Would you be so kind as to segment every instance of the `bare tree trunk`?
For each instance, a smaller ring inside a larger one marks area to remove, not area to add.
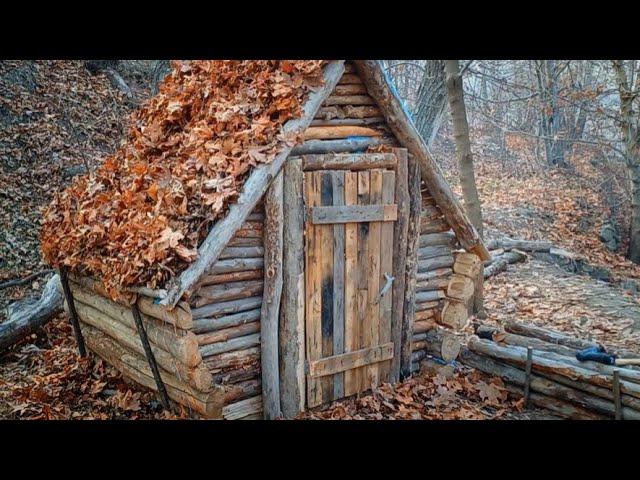
[[[635,90],[625,68],[625,62],[616,59],[613,63],[620,97],[620,122],[623,140],[625,144],[625,153],[631,190],[631,207],[630,240],[628,258],[634,262],[640,264],[640,142],[639,113],[634,111],[633,101],[640,95],[640,74],[636,80]],[[632,62],[630,70],[632,75],[634,65]]]
[[[431,147],[441,126],[444,115],[447,100],[445,86],[443,62],[440,60],[429,60],[425,63],[423,76],[417,94],[417,98],[414,116],[416,126],[421,135],[429,147]]]
[[[558,67],[555,60],[542,60],[535,62],[536,72],[542,103],[540,111],[540,128],[542,136],[544,137],[547,161],[549,165],[565,168],[568,166],[565,157],[565,142],[562,138],[563,134],[563,120],[558,101],[558,81],[557,77]]]
[[[470,220],[482,237],[483,231],[481,207],[476,185],[473,163],[473,156],[471,150],[468,125],[463,90],[462,79],[459,73],[459,65],[458,60],[445,60],[445,72],[446,84],[450,108],[453,121],[454,134],[461,186],[462,186],[465,208]]]

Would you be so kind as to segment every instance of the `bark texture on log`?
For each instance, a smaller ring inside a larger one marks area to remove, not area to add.
[[[47,282],[39,299],[35,300],[24,300],[12,303],[8,308],[8,313],[6,321],[0,324],[0,353],[43,326],[56,315],[62,311],[64,302],[62,294],[58,289],[59,283],[59,275],[55,274]]]
[[[304,255],[302,247],[304,243],[303,162],[301,158],[290,158],[285,165],[284,174],[283,205],[284,228],[283,239],[283,288],[282,313],[280,327],[280,386],[282,415],[286,418],[292,418],[304,409],[306,390],[304,367],[305,357],[305,333],[304,314],[305,310]]]
[[[265,249],[265,271],[261,321],[261,352],[263,413],[266,419],[274,419],[281,416],[280,400],[279,359],[279,326],[281,297],[283,284],[283,173],[280,172],[267,192],[265,199],[265,210],[266,216],[264,241]]]

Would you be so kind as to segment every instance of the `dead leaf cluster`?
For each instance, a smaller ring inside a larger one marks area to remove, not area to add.
[[[198,247],[213,223],[223,216],[229,204],[236,199],[251,169],[261,164],[269,164],[285,144],[293,145],[300,139],[284,136],[282,127],[289,119],[300,117],[302,104],[310,90],[321,85],[323,61],[189,61],[175,62],[173,71],[161,85],[160,92],[135,113],[127,140],[115,154],[108,156],[95,172],[75,179],[70,187],[57,195],[45,213],[42,237],[42,249],[45,260],[54,266],[66,265],[80,273],[100,278],[112,292],[129,285],[143,284],[155,288],[176,275],[196,258]]]

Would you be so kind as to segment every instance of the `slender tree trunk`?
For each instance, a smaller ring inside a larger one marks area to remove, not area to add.
[[[634,111],[633,102],[640,93],[640,77],[638,77],[635,91],[625,69],[624,61],[616,60],[613,62],[620,98],[620,121],[622,137],[625,144],[625,153],[631,190],[631,206],[630,239],[628,254],[629,259],[636,263],[640,264],[640,127],[640,114]]]
[[[465,209],[469,218],[481,237],[483,233],[481,206],[476,185],[469,134],[469,130],[464,99],[462,79],[459,73],[459,65],[458,60],[445,60],[445,74],[447,91],[453,123],[456,153],[459,169],[460,180],[463,192]]]

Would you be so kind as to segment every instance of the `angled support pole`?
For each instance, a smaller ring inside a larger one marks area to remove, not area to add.
[[[69,309],[70,319],[78,348],[79,354],[82,357],[86,357],[86,349],[77,314],[72,293],[69,285],[68,276],[68,270],[66,266],[60,266],[59,273],[61,282],[65,298]]]
[[[168,395],[164,383],[161,378],[155,357],[151,349],[147,334],[143,324],[140,312],[136,301],[132,306],[132,311],[137,330],[142,344],[158,390],[162,404],[165,410],[170,410],[170,404]]]

